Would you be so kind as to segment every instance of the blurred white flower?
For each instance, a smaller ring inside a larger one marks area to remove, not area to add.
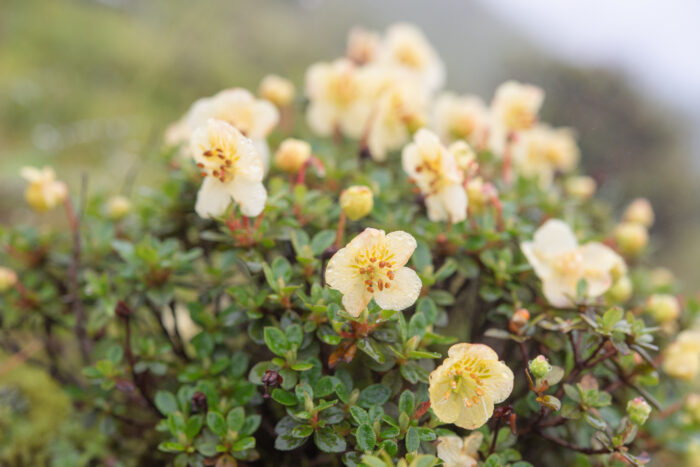
[[[196,212],[202,217],[220,216],[225,212],[232,199],[240,206],[243,215],[252,217],[260,214],[264,207],[267,195],[265,188],[262,183],[263,175],[263,167],[261,158],[252,141],[244,136],[237,128],[222,120],[210,119],[207,124],[196,129],[192,135],[190,147],[193,156],[205,179],[199,191],[195,208]]]
[[[443,93],[436,98],[433,108],[433,124],[437,133],[443,141],[450,142],[457,140],[464,140],[476,148],[481,148],[485,146],[489,125],[489,115],[487,107],[480,98],[472,95],[458,96],[452,93]]]
[[[537,125],[530,129],[519,133],[512,146],[512,157],[516,172],[528,178],[538,179],[542,187],[549,187],[556,171],[568,172],[574,169],[578,163],[579,157],[579,150],[572,131],[565,128],[554,129],[546,125]]]
[[[494,98],[491,104],[492,122],[494,126],[503,128],[506,132],[521,131],[532,127],[537,122],[537,115],[544,99],[544,92],[540,88],[530,85],[522,84],[515,81],[507,81],[499,86],[496,91]]]
[[[271,74],[264,77],[259,86],[259,90],[258,90],[260,97],[272,103],[279,108],[285,107],[292,103],[295,96],[295,88],[293,83],[287,79],[273,74]]]
[[[476,431],[463,438],[456,436],[439,436],[437,442],[437,455],[443,462],[444,467],[477,467],[479,457],[478,450],[483,440],[483,433]]]
[[[590,242],[580,246],[575,235],[567,223],[557,219],[550,219],[535,232],[533,241],[522,242],[521,248],[537,275],[543,281],[543,292],[550,304],[556,307],[569,307],[576,303],[578,282],[582,279],[586,281],[585,297],[596,298],[602,295],[612,286],[615,279],[625,274],[626,266],[623,259],[609,247],[597,242]]]
[[[346,56],[355,63],[359,65],[367,64],[375,61],[378,57],[381,44],[381,38],[379,34],[373,31],[367,30],[361,27],[355,27],[350,30],[348,37]]]
[[[54,170],[50,167],[46,167],[39,169],[32,167],[23,167],[21,170],[21,176],[29,183],[25,191],[25,199],[30,206],[35,210],[39,212],[45,212],[64,202],[68,195],[68,190],[67,186],[64,182],[57,180]]]
[[[402,162],[404,170],[414,181],[424,196],[429,218],[433,221],[448,221],[455,224],[466,219],[468,201],[466,191],[462,184],[463,180],[463,175],[453,154],[446,148],[442,144],[437,136],[427,129],[421,129],[415,134],[413,142],[404,148],[402,156]]]
[[[412,25],[404,23],[398,23],[389,27],[386,32],[380,48],[379,62],[403,69],[413,74],[427,91],[434,92],[441,88],[444,83],[445,77],[444,65],[436,52],[419,29]]]
[[[373,92],[367,82],[363,73],[348,59],[339,59],[330,63],[316,63],[307,70],[306,77],[306,94],[310,101],[307,111],[307,120],[309,125],[314,132],[322,136],[330,136],[337,132],[350,137],[359,138],[365,128],[371,109],[371,103],[370,98]]]

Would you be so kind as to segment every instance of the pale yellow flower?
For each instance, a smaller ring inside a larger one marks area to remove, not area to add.
[[[599,297],[611,287],[615,279],[623,275],[626,271],[624,260],[610,248],[598,242],[590,242],[580,246],[570,226],[561,220],[553,219],[548,221],[535,232],[533,241],[523,242],[520,247],[537,275],[543,281],[543,292],[550,304],[556,307],[568,307],[574,305],[577,297],[577,285],[581,279],[586,281],[585,297],[591,299]]]
[[[665,373],[672,377],[683,380],[689,381],[694,379],[700,369],[700,331],[694,329],[682,331],[677,337],[664,351],[662,368]]]
[[[338,131],[347,136],[355,138],[359,138],[364,130],[370,114],[372,104],[370,97],[375,91],[367,82],[366,75],[348,59],[339,59],[331,63],[318,63],[311,66],[306,72],[306,94],[310,101],[307,111],[307,122],[313,131],[322,136],[329,136]]]
[[[266,138],[279,122],[279,112],[273,104],[263,99],[257,99],[247,90],[241,88],[225,89],[212,97],[200,99],[192,106],[186,117],[187,127],[191,133],[198,128],[207,124],[207,121],[211,118],[224,121],[232,125],[244,135],[252,140],[266,170],[269,165],[269,149]]]
[[[261,158],[252,141],[244,136],[238,129],[222,120],[210,119],[206,125],[195,130],[191,139],[191,152],[205,179],[199,191],[195,208],[196,212],[202,217],[220,216],[224,213],[232,200],[236,202],[245,216],[258,216],[264,208],[267,194],[262,182],[263,176],[263,166]]]
[[[623,215],[623,220],[627,222],[638,223],[648,228],[653,225],[655,217],[653,209],[650,202],[644,198],[637,198],[628,206]]]
[[[378,58],[381,44],[381,38],[379,34],[373,31],[369,31],[360,27],[354,27],[349,31],[346,56],[355,63],[359,65],[363,65],[373,62]]]
[[[592,178],[587,176],[570,176],[564,183],[564,188],[567,194],[579,200],[587,200],[593,196],[597,187],[596,181]]]
[[[575,168],[579,159],[579,150],[572,132],[568,129],[554,129],[545,125],[537,125],[530,129],[519,133],[512,146],[512,152],[513,162],[517,172],[525,177],[538,179],[542,187],[549,186],[556,171],[568,172]]]
[[[344,211],[348,218],[354,221],[363,217],[370,213],[373,207],[373,196],[372,192],[368,187],[356,185],[346,189],[341,193],[339,201],[342,209]]]
[[[427,129],[421,129],[414,136],[413,142],[405,147],[402,154],[402,163],[404,170],[414,181],[424,196],[429,218],[433,221],[448,221],[455,224],[466,219],[468,201],[466,191],[462,184],[463,175],[453,154],[446,148],[442,144],[437,136]]]
[[[64,182],[56,180],[55,172],[52,168],[46,167],[39,169],[32,167],[23,167],[21,170],[22,177],[29,182],[24,194],[26,202],[35,210],[41,212],[47,211],[64,202],[68,195],[68,190],[67,186]]]
[[[514,376],[510,368],[500,361],[495,351],[486,345],[461,343],[452,346],[448,351],[448,358],[436,369],[431,373],[429,391],[431,406],[437,418],[446,423],[453,423],[465,429],[475,429],[483,425],[492,416],[495,403],[503,402],[512,392]]]
[[[476,153],[466,141],[462,140],[458,140],[449,145],[448,150],[454,156],[458,166],[461,171],[468,171],[479,167],[476,158]]]
[[[336,252],[328,263],[325,274],[325,280],[330,287],[343,293],[342,303],[346,311],[353,316],[359,316],[373,298],[381,309],[400,311],[412,305],[417,299],[422,287],[421,281],[415,271],[405,266],[417,245],[415,238],[402,230],[386,234],[381,230],[367,228],[343,248]]]
[[[373,108],[370,118],[370,124],[367,137],[367,142],[372,158],[378,161],[385,161],[388,152],[401,148],[410,138],[411,134],[423,125],[427,119],[428,97],[420,87],[416,86],[414,81],[406,80],[387,85],[379,96],[376,104]]]
[[[14,285],[17,283],[18,278],[16,272],[11,269],[6,267],[0,266],[0,293],[4,292],[15,286]]]
[[[504,128],[506,132],[521,131],[532,127],[537,122],[537,115],[544,99],[544,92],[540,88],[530,85],[523,84],[513,81],[507,81],[498,87],[491,105],[491,110],[493,118],[493,125]]]
[[[308,142],[301,140],[292,138],[288,138],[282,142],[276,152],[274,161],[276,166],[283,171],[292,174],[297,173],[307,162],[310,158],[312,154],[311,150],[311,146]]]
[[[389,27],[386,32],[380,48],[379,62],[404,70],[415,76],[424,88],[432,93],[442,87],[445,79],[445,73],[444,66],[440,58],[419,29],[412,25],[404,23],[398,23]]]
[[[478,450],[483,441],[483,434],[477,431],[464,438],[456,436],[440,436],[437,440],[437,455],[443,462],[444,467],[476,467],[478,464]]]
[[[264,77],[259,86],[258,94],[264,99],[271,102],[279,108],[288,106],[293,100],[295,96],[295,88],[293,83],[289,80],[277,75],[271,74]]]
[[[452,93],[442,93],[435,101],[433,109],[433,122],[436,132],[444,141],[451,142],[457,140],[464,140],[474,147],[481,148],[485,146],[489,125],[489,115],[487,107],[479,97],[469,95],[459,96]]]
[[[128,198],[118,195],[110,198],[107,202],[107,214],[110,219],[117,220],[122,219],[130,211],[131,207],[131,203]]]
[[[466,190],[469,202],[469,207],[472,213],[477,213],[482,212],[488,200],[486,195],[484,182],[482,177],[476,177],[467,181]]]

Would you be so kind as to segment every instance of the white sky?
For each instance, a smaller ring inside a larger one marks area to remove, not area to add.
[[[689,114],[693,118],[696,138],[700,128],[700,1],[696,0],[476,0],[482,5],[526,33],[538,44],[558,57],[570,62],[600,65],[621,69],[644,89]]]

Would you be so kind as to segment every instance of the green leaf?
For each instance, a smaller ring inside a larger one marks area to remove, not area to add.
[[[302,343],[304,336],[303,331],[300,325],[295,323],[289,326],[285,330],[285,332],[288,342],[294,346],[299,347]]]
[[[207,415],[207,425],[217,436],[222,437],[227,433],[228,428],[223,416],[219,412],[210,411]]]
[[[243,407],[237,407],[228,412],[226,422],[230,430],[235,432],[239,432],[243,426],[245,418],[245,413]]]
[[[172,393],[165,391],[156,391],[156,393],[154,401],[156,406],[163,415],[167,415],[178,410],[178,406],[177,401],[175,397]]]
[[[383,460],[375,456],[365,455],[362,459],[363,466],[365,465],[368,467],[387,467],[387,463]]]
[[[256,442],[255,438],[251,437],[245,437],[240,439],[233,444],[233,451],[241,451],[254,448],[256,446]]]
[[[179,443],[175,442],[163,442],[158,445],[159,450],[166,452],[175,453],[181,452],[185,450],[185,446]]]
[[[381,351],[376,341],[372,339],[366,337],[357,341],[357,346],[361,351],[365,353],[369,356],[374,360],[381,364],[385,363],[386,359],[385,355]]]
[[[399,399],[399,411],[405,413],[410,416],[413,414],[415,406],[415,397],[412,391],[407,389],[401,395]]]
[[[355,433],[355,437],[359,448],[364,451],[370,451],[374,449],[376,443],[376,439],[375,432],[369,424],[363,423],[357,429]]]
[[[291,430],[291,435],[296,438],[306,438],[310,436],[313,432],[313,428],[309,425],[298,425]]]
[[[261,422],[261,416],[257,414],[254,414],[249,416],[245,419],[244,423],[239,432],[239,434],[244,436],[249,435],[255,432],[258,428]]]
[[[316,446],[322,451],[330,453],[343,452],[346,448],[346,441],[331,428],[325,427],[315,432],[314,439]]]
[[[203,424],[203,420],[201,415],[194,415],[188,419],[186,425],[185,429],[185,433],[188,439],[193,439],[200,431]]]
[[[415,313],[412,317],[409,322],[408,328],[408,332],[409,338],[414,336],[418,336],[422,339],[425,334],[428,323],[424,314],[420,313]]]
[[[351,406],[349,410],[351,416],[356,424],[360,425],[365,424],[371,424],[370,418],[368,414],[365,410],[360,407],[356,406]]]
[[[315,257],[316,256],[320,256],[326,249],[332,245],[335,239],[336,234],[334,230],[322,230],[316,234],[313,238],[311,242],[311,249]]]
[[[274,400],[286,406],[296,406],[298,402],[297,397],[293,394],[284,390],[279,388],[274,388],[271,395]]]
[[[289,349],[289,344],[286,336],[283,331],[275,327],[268,326],[264,328],[264,341],[268,348],[275,354],[279,356],[284,357]]]
[[[413,452],[418,450],[420,446],[420,439],[418,430],[414,427],[410,427],[406,434],[405,440],[406,448],[407,452]]]
[[[275,439],[275,449],[282,451],[289,451],[294,449],[302,445],[309,438],[296,438],[291,435],[291,432],[286,434],[280,435]]]
[[[358,399],[358,404],[364,408],[368,408],[374,405],[382,405],[386,403],[391,395],[391,390],[385,386],[378,384],[368,386],[368,387],[362,390]]]

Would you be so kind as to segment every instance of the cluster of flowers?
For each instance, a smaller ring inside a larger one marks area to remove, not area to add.
[[[540,88],[515,82],[502,83],[488,106],[477,96],[440,92],[445,79],[443,63],[419,30],[403,23],[390,27],[384,35],[360,29],[351,31],[346,57],[312,65],[306,73],[307,124],[317,135],[358,140],[362,153],[382,164],[392,152],[401,150],[402,168],[423,198],[431,222],[460,223],[489,203],[498,203],[498,189],[480,171],[475,152],[488,151],[501,160],[503,183],[510,184],[516,176],[535,180],[546,189],[557,175],[573,171],[580,156],[573,132],[538,122],[538,114],[545,95]],[[243,88],[228,89],[198,101],[167,131],[166,143],[179,146],[181,155],[194,161],[204,179],[194,208],[201,218],[222,218],[233,207],[249,218],[262,214],[268,195],[263,181],[271,163],[267,135],[287,117],[297,91],[290,81],[271,74],[260,83],[259,98]],[[633,292],[624,257],[632,257],[645,248],[654,215],[648,201],[639,199],[629,206],[608,245],[597,241],[580,244],[572,228],[562,220],[549,219],[520,247],[542,283],[543,295],[553,308],[569,308],[613,296],[613,303],[624,303]],[[366,229],[332,255],[325,270],[326,285],[343,293],[342,304],[349,315],[360,317],[372,299],[382,309],[400,311],[412,306],[421,294],[422,282],[414,270],[406,266],[418,243],[410,233]],[[430,376],[429,392],[432,410],[441,421],[472,430],[483,425],[493,415],[494,405],[508,399],[513,387],[514,373],[489,346],[462,342],[451,347],[446,360]],[[700,331],[684,331],[665,353],[663,368],[670,376],[691,380],[700,371]],[[48,167],[42,170],[27,168],[22,173],[29,182],[25,200],[41,212],[66,201],[68,189]],[[309,166],[323,167],[307,141],[288,138],[277,147],[272,162],[278,170],[300,178]],[[440,441],[438,453],[447,465],[475,465],[474,453],[481,442],[481,432],[464,439],[448,437]],[[373,193],[368,186],[350,186],[339,197],[344,216],[357,221],[373,210]],[[657,294],[649,298],[645,308],[650,316],[670,331],[680,312],[680,304],[674,296]],[[563,185],[570,195],[582,200],[590,198],[597,187],[590,177],[570,175]],[[109,216],[117,220],[129,212],[129,200],[115,196],[107,207]],[[631,417],[641,425],[650,412],[645,401],[636,399],[627,406]],[[9,288],[18,281],[14,272],[3,267],[0,271],[0,288]],[[531,362],[530,372],[536,376],[552,369],[541,355]]]

